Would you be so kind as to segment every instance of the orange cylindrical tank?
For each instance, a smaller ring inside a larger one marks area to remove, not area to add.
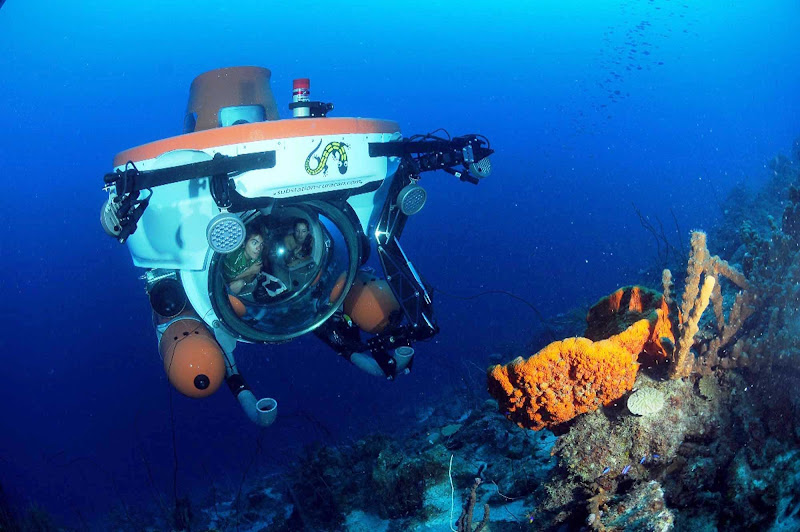
[[[329,302],[334,303],[341,295],[344,288],[347,276],[347,272],[342,272],[331,290],[329,297]]]
[[[386,281],[378,278],[368,272],[358,271],[353,285],[345,299],[343,308],[345,313],[363,330],[369,333],[380,333],[388,324],[392,313],[398,311],[400,306]]]
[[[185,317],[172,322],[163,333],[159,345],[159,349],[169,381],[181,393],[192,398],[202,398],[213,394],[220,386],[224,379],[226,371],[224,353],[211,332],[198,317]]]
[[[219,127],[219,110],[224,107],[258,105],[263,106],[267,120],[278,120],[279,116],[276,102],[270,87],[271,71],[264,67],[234,67],[215,69],[199,75],[192,82],[185,115],[196,114],[194,132]]]
[[[247,312],[246,307],[242,300],[235,296],[231,294],[228,295],[230,304],[235,314],[240,318],[244,316]]]

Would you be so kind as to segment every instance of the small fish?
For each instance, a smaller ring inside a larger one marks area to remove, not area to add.
[[[654,459],[659,459],[660,457],[661,456],[657,454],[653,454],[652,457]]]
[[[626,475],[630,470],[631,469],[631,465],[629,464],[624,467],[621,473],[622,475]]]
[[[602,471],[601,476],[604,475],[605,475],[610,472],[610,467],[607,467]]]
[[[639,462],[639,464],[644,464],[646,462],[647,456],[645,456],[647,455],[643,456]]]

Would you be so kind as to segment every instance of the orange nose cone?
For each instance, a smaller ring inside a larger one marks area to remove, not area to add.
[[[398,311],[400,307],[386,280],[378,279],[366,272],[359,272],[353,285],[344,302],[344,310],[361,329],[369,333],[379,333],[388,325],[391,313]]]
[[[185,319],[174,322],[162,335],[160,347],[166,373],[171,384],[181,393],[192,398],[202,398],[211,395],[220,387],[225,375],[225,363],[223,353],[219,345],[203,323],[192,319]]]

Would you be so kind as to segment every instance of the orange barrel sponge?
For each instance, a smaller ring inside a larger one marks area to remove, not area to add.
[[[518,358],[504,366],[491,366],[488,372],[488,389],[508,418],[524,428],[538,430],[559,425],[582,413],[591,411],[615,401],[633,388],[640,361],[656,363],[667,359],[665,344],[674,345],[674,337],[668,315],[669,309],[660,293],[638,286],[623,287],[599,302],[588,312],[586,338],[572,338],[552,343],[528,359]]]
[[[646,366],[650,366],[666,361],[675,343],[674,333],[669,318],[669,309],[660,292],[639,286],[626,286],[603,298],[590,309],[587,315],[587,327],[584,337],[594,341],[602,340],[617,335],[617,343],[634,342],[625,347],[635,355],[639,355],[638,361]],[[628,331],[639,320],[648,320],[650,328],[649,335],[641,346],[637,343],[641,340],[640,332]]]
[[[488,391],[498,402],[501,410],[508,418],[524,428],[539,430],[563,423],[582,413],[589,412],[618,399],[633,387],[638,368],[631,353],[611,339],[596,342],[583,338],[570,338],[550,344],[527,360],[520,357],[504,366],[496,365],[489,368],[488,377]],[[643,320],[645,332],[649,328]]]

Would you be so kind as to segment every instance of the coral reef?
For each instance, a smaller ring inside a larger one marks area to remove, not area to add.
[[[569,432],[559,438],[554,450],[560,459],[561,466],[565,467],[573,478],[587,484],[597,483],[609,490],[623,480],[648,478],[653,469],[659,469],[675,457],[682,442],[688,438],[705,438],[717,427],[709,411],[715,407],[695,394],[691,384],[684,382],[657,382],[642,374],[637,381],[638,385],[658,390],[663,393],[666,406],[660,415],[640,416],[629,413],[626,408],[619,406],[587,414],[576,419]]]
[[[678,337],[674,345],[662,334],[653,335],[669,358],[667,381],[663,365],[643,365],[636,375],[635,393],[628,397],[633,413],[620,406],[621,401],[610,401],[574,418],[568,425],[544,425],[562,433],[552,451],[560,462],[536,498],[536,521],[554,527],[600,530],[753,530],[800,530],[800,412],[800,370],[800,206],[800,190],[788,185],[800,178],[799,166],[779,157],[770,166],[776,177],[771,187],[782,182],[789,189],[780,226],[771,219],[742,224],[743,249],[736,252],[741,268],[709,253],[704,232],[693,231],[686,278],[680,299],[674,296],[671,272],[665,271],[662,277],[664,320],[671,318]],[[587,338],[600,341],[635,323],[635,312],[620,320],[614,313],[635,311],[643,295],[622,289],[588,314]],[[665,407],[638,417],[636,394],[644,392],[663,397]],[[510,389],[518,402],[528,394],[540,403],[537,394],[542,384],[529,376]],[[767,205],[771,199],[763,195],[757,200]],[[547,360],[548,365],[559,364],[558,358]],[[516,360],[514,371],[524,362]]]
[[[751,283],[759,296],[759,311],[751,320],[750,329],[758,332],[744,337],[737,350],[730,355],[734,360],[743,359],[761,366],[769,366],[765,370],[774,365],[794,367],[800,352],[800,280],[800,236],[796,233],[800,224],[800,192],[793,184],[784,195],[790,202],[785,206],[781,228],[770,216],[767,230],[759,232],[754,229],[755,224],[745,224],[742,229],[745,250],[743,261],[752,279]],[[800,165],[784,166],[784,172],[791,173],[797,183],[800,178]]]
[[[594,530],[634,530],[658,532],[665,532],[673,527],[674,521],[674,514],[665,506],[664,493],[659,483],[655,481],[650,481],[638,485],[616,501],[611,501],[606,504],[607,509],[602,519],[597,519],[595,523],[599,522],[600,526],[596,526]]]
[[[763,213],[767,223],[757,220],[742,222],[742,249],[736,251],[741,270],[707,252],[705,233],[694,232],[685,288],[672,316],[677,322],[678,339],[670,370],[673,380],[661,381],[657,372],[639,371],[636,388],[654,388],[665,394],[666,408],[652,416],[636,417],[613,405],[577,417],[553,449],[560,462],[544,489],[545,497],[538,505],[539,519],[556,525],[594,529],[679,530],[800,530],[800,479],[797,448],[800,443],[800,369],[800,289],[800,192],[790,185],[800,178],[799,166],[779,157],[769,165],[776,175],[768,190],[746,205],[761,205],[747,214],[775,212],[774,198],[789,197],[780,225]],[[665,303],[673,309],[672,276],[666,271],[662,278]],[[710,318],[702,313],[709,304],[714,311]]]
[[[440,405],[420,423],[418,430],[395,438],[378,434],[347,444],[308,449],[305,458],[298,462],[287,475],[264,478],[249,487],[238,504],[234,500],[205,510],[198,521],[209,529],[267,530],[276,532],[311,531],[438,531],[452,529],[473,532],[491,530],[495,532],[519,530],[533,512],[534,493],[544,484],[556,462],[549,453],[555,440],[550,434],[527,431],[508,423],[499,415],[495,401],[487,402],[458,419],[454,417],[458,404]],[[483,509],[481,516],[474,516],[476,506]],[[461,516],[453,510],[462,506]]]

